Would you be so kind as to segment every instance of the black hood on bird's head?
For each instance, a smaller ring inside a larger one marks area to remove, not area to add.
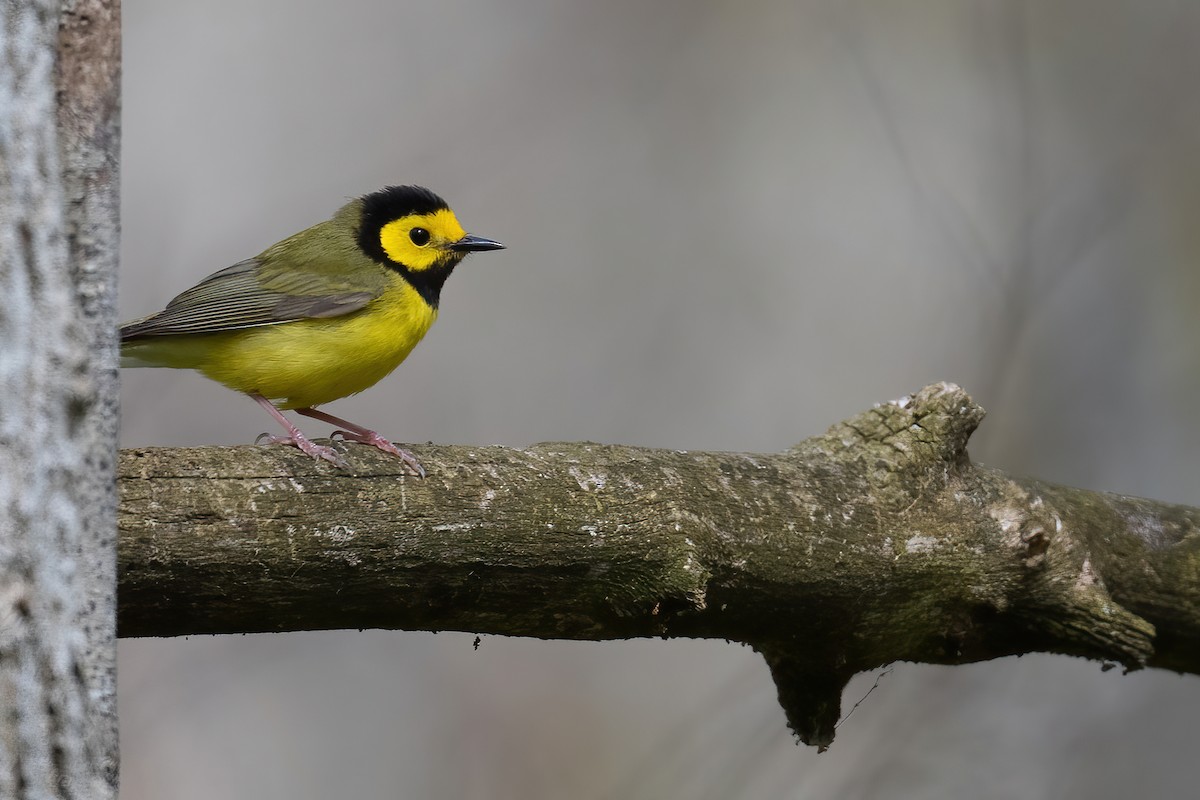
[[[380,225],[388,221],[412,214],[431,214],[448,208],[448,204],[439,196],[430,190],[420,186],[404,185],[402,186],[390,186],[362,197],[363,207],[363,221],[379,221]]]
[[[436,213],[450,208],[444,200],[423,186],[390,186],[360,197],[359,229],[356,238],[362,251],[381,264],[388,265],[388,257],[379,244],[379,231],[393,219],[399,219],[414,213]]]
[[[361,215],[356,237],[358,245],[363,252],[378,263],[401,274],[433,308],[437,308],[443,284],[465,253],[448,259],[445,264],[416,272],[388,258],[380,242],[380,230],[389,223],[409,215],[430,215],[450,208],[445,200],[430,190],[420,186],[403,185],[388,187],[361,197]]]
[[[357,236],[358,243],[361,249],[372,258],[383,263],[387,260],[377,237],[383,226],[390,222],[412,214],[425,215],[448,209],[448,204],[439,196],[424,187],[406,185],[388,187],[361,197],[361,214]]]

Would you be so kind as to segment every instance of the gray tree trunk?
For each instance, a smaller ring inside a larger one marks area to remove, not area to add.
[[[0,4],[0,296],[0,625],[0,798],[107,798],[115,796],[117,769],[115,690],[115,513],[116,410],[115,305],[119,67],[118,5],[95,0],[18,2]]]

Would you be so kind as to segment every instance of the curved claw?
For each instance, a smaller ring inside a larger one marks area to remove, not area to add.
[[[273,417],[288,432],[288,436],[273,436],[265,433],[256,438],[256,445],[265,442],[272,444],[285,444],[294,446],[313,458],[325,460],[344,470],[350,467],[337,451],[330,447],[317,445],[306,438],[300,430],[289,421],[266,397],[256,393],[250,393],[249,396]]]
[[[342,469],[348,469],[349,465],[342,457],[338,451],[331,447],[318,445],[302,436],[280,436],[264,433],[256,437],[255,444],[282,444],[296,447],[309,456],[317,459],[327,461]]]
[[[426,478],[426,472],[417,459],[408,451],[399,447],[387,439],[372,431],[361,433],[355,431],[341,430],[336,430],[331,434],[331,438],[339,436],[343,439],[373,446],[385,452],[398,457],[420,478]]]
[[[423,479],[427,473],[412,454],[389,441],[373,431],[343,419],[311,407],[295,409],[296,413],[328,423],[342,428],[334,432],[333,436],[340,436],[347,440],[369,445],[402,459],[407,468]],[[294,436],[298,434],[298,430],[285,421],[280,413],[264,399],[256,398],[268,411],[277,416]]]

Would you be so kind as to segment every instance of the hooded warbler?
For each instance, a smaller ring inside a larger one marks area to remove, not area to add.
[[[414,457],[375,432],[314,408],[370,387],[400,365],[437,318],[440,292],[447,277],[468,253],[504,248],[498,241],[467,234],[445,201],[427,189],[415,186],[391,186],[349,202],[330,218],[275,244],[257,256],[216,272],[173,299],[162,311],[121,325],[121,366],[195,369],[209,378],[250,396],[284,427],[286,436],[260,436],[271,442],[293,445],[312,457],[347,466],[335,449],[313,443],[280,412],[287,409],[343,428],[334,433],[400,457],[420,477],[425,472]]]

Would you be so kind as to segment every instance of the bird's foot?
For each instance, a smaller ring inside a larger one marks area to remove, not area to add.
[[[349,465],[337,450],[331,447],[318,445],[297,432],[291,435],[283,436],[264,433],[258,436],[255,441],[256,444],[282,444],[296,447],[306,454],[315,459],[328,461],[338,467],[344,469],[348,469]]]
[[[385,452],[398,457],[420,478],[424,478],[427,474],[419,461],[408,451],[399,447],[374,431],[366,430],[361,432],[348,430],[337,430],[332,433],[331,438],[339,436],[347,440],[373,446]]]

